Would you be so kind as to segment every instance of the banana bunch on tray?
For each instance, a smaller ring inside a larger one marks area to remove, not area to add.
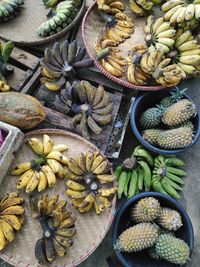
[[[56,34],[57,33],[61,31],[69,25],[73,21],[77,14],[78,13],[81,2],[82,1],[76,0],[66,0],[68,1],[63,1],[57,4],[56,8],[55,9],[55,13],[52,12],[53,16],[50,18],[40,26],[37,30],[37,34],[41,37],[45,37]],[[46,7],[51,7],[55,5],[59,1],[54,1],[48,0],[50,1],[45,2]]]
[[[5,92],[9,91],[10,89],[10,88],[6,81],[6,77],[11,74],[12,74],[14,70],[9,64],[8,66],[8,61],[12,52],[13,48],[14,48],[14,44],[10,41],[4,44],[0,41],[0,91]]]
[[[15,236],[15,230],[18,231],[20,230],[23,224],[23,217],[24,209],[22,206],[24,200],[22,197],[21,198],[17,192],[12,192],[14,193],[10,193],[3,197],[0,201],[0,251],[4,249],[8,244],[8,243],[13,241]]]
[[[11,20],[15,18],[19,13],[21,8],[24,4],[24,0],[1,0],[0,3],[0,22],[3,22]]]
[[[105,208],[109,208],[111,205],[109,198],[114,195],[117,190],[115,182],[116,178],[111,171],[111,166],[109,162],[106,157],[102,155],[99,151],[93,152],[89,151],[70,159],[68,165],[66,169],[66,174],[67,180],[66,184],[67,188],[66,193],[71,199],[72,205],[79,210],[80,213],[85,213],[90,211],[94,207],[97,214],[99,214],[103,212]]]
[[[39,199],[33,196],[30,197],[30,204],[32,212],[33,217],[38,219],[41,225],[43,232],[43,237],[37,240],[35,247],[35,256],[39,264],[48,264],[53,262],[56,258],[56,256],[62,257],[67,254],[67,249],[73,245],[73,238],[76,233],[75,224],[75,217],[73,217],[71,212],[67,211],[65,207],[66,207],[67,202],[63,200],[59,200],[59,195],[53,195],[49,196],[45,194]]]
[[[32,138],[28,140],[28,144],[36,155],[40,156],[39,157],[28,162],[20,163],[12,170],[11,175],[21,175],[18,181],[17,185],[17,189],[25,189],[25,193],[29,193],[33,191],[37,188],[38,192],[44,191],[47,187],[54,187],[56,183],[56,177],[61,178],[59,179],[64,179],[65,175],[65,170],[62,166],[68,164],[68,158],[61,153],[68,149],[66,145],[62,144],[54,145],[54,141],[45,133],[43,136],[43,142],[37,138]]]
[[[116,15],[117,13],[121,13],[125,10],[125,6],[121,1],[111,0],[97,0],[98,10],[99,12],[103,12],[107,14]]]
[[[150,0],[152,1],[148,0],[132,0],[128,1],[130,2],[130,7],[133,12],[138,16],[143,16],[147,15],[150,11],[152,11],[153,6],[161,3],[163,1],[161,0]]]
[[[102,131],[104,126],[110,123],[112,119],[113,104],[110,100],[109,94],[107,93],[102,85],[100,85],[96,88],[92,86],[89,82],[83,80],[79,82],[74,81],[72,85],[67,81],[66,88],[61,90],[59,95],[56,95],[55,99],[54,104],[55,109],[59,111],[72,116],[72,126],[75,127],[79,125],[84,138],[90,139],[90,131],[94,134],[100,134]]]
[[[57,91],[64,87],[66,83],[66,79],[73,76],[77,74],[77,70],[89,67],[89,66],[93,65],[93,60],[89,59],[84,59],[85,53],[86,53],[85,48],[78,48],[76,39],[70,43],[66,40],[60,45],[57,41],[54,45],[52,49],[46,48],[44,54],[44,58],[42,58],[40,62],[41,66],[41,75],[42,73],[41,83],[45,85],[46,88],[53,91]]]

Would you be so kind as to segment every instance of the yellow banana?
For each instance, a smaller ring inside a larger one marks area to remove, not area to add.
[[[64,169],[65,171],[65,175],[67,179],[71,179],[77,181],[81,180],[82,179],[81,176],[77,175],[72,172],[71,171],[69,168],[65,167]]]
[[[105,174],[103,175],[97,175],[97,178],[102,181],[107,182],[114,182],[116,179],[117,178],[113,175]]]
[[[100,155],[97,156],[94,160],[91,167],[91,171],[94,171],[105,159],[105,157],[100,154]]]
[[[102,63],[102,65],[107,72],[112,75],[116,77],[121,77],[123,74],[123,72],[115,68],[105,60],[103,58]]]
[[[94,153],[90,151],[88,151],[88,153],[87,151],[85,155],[86,161],[86,167],[87,171],[90,171],[92,166],[94,157]]]
[[[106,188],[102,188],[98,189],[98,192],[101,196],[106,197],[110,196],[110,195],[115,193],[117,189],[116,187],[112,188],[108,188],[110,189]]]
[[[81,192],[72,190],[71,189],[67,189],[66,191],[67,195],[71,197],[72,198],[77,199],[85,197],[88,193],[88,191],[86,190]]]
[[[191,40],[193,41],[189,41],[184,43],[178,47],[178,50],[181,52],[190,50],[197,49],[198,48],[197,41],[195,40]]]
[[[68,188],[76,191],[83,191],[87,188],[85,186],[79,183],[72,180],[67,180],[66,185]]]
[[[105,160],[95,169],[94,169],[93,173],[98,174],[102,174],[106,172],[107,170],[108,172],[108,168],[109,164],[107,160]]]
[[[66,164],[67,165],[69,160],[68,159],[67,157],[62,154],[60,153],[62,152],[56,151],[52,151],[47,155],[47,159],[53,159],[58,161],[63,164]]]
[[[10,242],[12,242],[14,239],[14,232],[12,226],[5,221],[4,220],[0,220],[0,226],[6,239]],[[0,235],[0,240],[1,238],[1,233]]]
[[[79,169],[80,167],[83,172],[84,172],[88,171],[86,169],[86,162],[85,155],[82,153],[75,158],[74,159],[77,165],[78,167],[79,165]]]
[[[51,168],[47,165],[43,165],[45,166],[42,166],[41,170],[43,171],[46,177],[48,182],[48,186],[51,187],[53,187],[56,183],[56,178],[54,173]]]
[[[27,171],[23,174],[22,175],[19,179],[17,184],[16,188],[19,189],[25,188],[34,174],[35,171],[31,169]]]
[[[5,220],[9,225],[10,223],[11,227],[15,229],[16,230],[20,230],[21,228],[21,223],[17,216],[13,215],[0,215],[0,219]]]
[[[190,50],[182,52],[181,53],[180,55],[183,56],[197,55],[200,55],[200,48],[197,49],[191,50]]]
[[[51,152],[54,145],[54,141],[46,134],[44,134],[43,137],[43,149],[44,147],[43,152],[44,153],[42,154],[47,155]]]
[[[150,32],[151,34],[151,29],[153,25],[154,21],[154,16],[152,15],[148,16],[147,19],[146,24],[144,28],[145,33],[149,34]]]
[[[151,67],[149,67],[148,62],[148,56],[149,58],[148,53],[145,53],[145,55],[144,53],[140,62],[140,65],[143,71],[147,73],[151,73],[152,71]]]
[[[35,171],[28,183],[26,187],[26,193],[29,193],[33,191],[37,186],[39,182],[39,172]]]
[[[20,215],[24,213],[24,209],[23,207],[19,205],[14,205],[16,206],[11,206],[7,208],[0,212],[1,215],[10,215],[8,214],[13,215]]]
[[[188,56],[181,56],[179,59],[180,63],[189,65],[196,66],[200,65],[200,55],[192,55]]]
[[[170,49],[174,44],[175,42],[176,41],[170,38],[158,38],[158,42],[162,44],[167,45]]]
[[[181,9],[180,7],[180,11],[178,15],[176,20],[178,24],[179,23],[183,23],[185,21],[185,17],[186,7],[182,7]]]
[[[195,19],[198,20],[200,19],[200,4],[196,4],[195,7]]]
[[[59,171],[60,165],[60,164],[57,160],[53,159],[47,159],[47,163],[54,173],[57,173]]]
[[[175,47],[177,48],[181,45],[187,41],[188,41],[188,38],[192,36],[190,31],[187,31],[185,32],[177,39],[175,43]]]
[[[48,206],[47,204],[46,214],[49,214],[47,215],[51,214],[56,207],[59,196],[60,195],[52,195],[49,199]]]
[[[6,240],[3,230],[1,224],[0,227],[0,251],[4,249],[7,243]]]
[[[158,35],[160,33],[170,29],[171,26],[169,22],[164,22],[156,29],[155,34],[156,35]]]
[[[85,198],[81,198],[79,199],[71,199],[71,202],[74,207],[78,207],[84,199]]]
[[[165,31],[164,31],[158,34],[157,37],[160,38],[171,38],[175,36],[176,30],[172,29],[170,29]]]
[[[68,147],[66,145],[62,144],[57,144],[59,145],[54,145],[52,149],[52,151],[56,151],[63,152],[68,150]]]
[[[31,162],[23,162],[25,163],[18,164],[11,172],[12,175],[18,175],[23,173],[31,169]]]
[[[142,15],[141,16],[145,14],[145,11],[138,5],[137,4],[135,0],[130,0],[130,7],[133,12],[138,15]]]
[[[36,154],[41,155],[44,153],[44,147],[42,142],[37,138],[30,138],[32,139],[28,140],[28,143],[29,145]]]
[[[18,196],[12,197],[9,196],[9,194],[6,198],[2,198],[4,199],[0,202],[0,211],[1,211],[11,206],[18,205],[22,203],[23,203],[24,199],[23,198]]]
[[[39,172],[39,178],[38,189],[37,187],[38,191],[39,192],[40,192],[46,189],[48,182],[47,183],[47,178],[43,171],[41,169]]]
[[[170,0],[168,1],[162,5],[162,11],[166,12],[166,11],[170,10],[174,7],[180,4],[184,4],[184,1],[182,0]]]
[[[167,58],[163,59],[158,65],[158,68],[162,69],[168,65],[169,65],[170,61],[171,63],[171,58]]]
[[[100,195],[98,196],[99,198],[102,202],[106,208],[108,208],[112,205],[111,202],[105,197]]]
[[[70,159],[68,163],[68,167],[70,170],[72,172],[77,175],[82,175],[83,173],[82,169],[76,165],[75,161],[73,160],[75,159],[70,158]]]
[[[165,55],[167,53],[171,50],[170,49],[167,45],[159,43],[156,43],[155,46],[157,49],[158,50],[162,51]]]
[[[55,249],[57,255],[61,257],[63,257],[66,253],[66,249],[61,245],[57,242],[55,238],[52,239],[54,249]]]
[[[182,7],[181,5],[177,5],[165,13],[164,17],[165,21],[169,21],[172,16],[176,11]]]
[[[155,33],[156,33],[157,29],[164,23],[164,19],[162,17],[157,19],[156,19],[153,24],[152,27],[152,32]]]
[[[56,173],[58,177],[58,178],[63,179],[64,179],[66,175],[66,171],[59,162],[59,169],[57,173]]]
[[[181,11],[182,11],[180,7],[179,9],[177,9],[171,17],[170,20],[170,22],[173,26],[175,24],[176,26],[177,20],[177,19]]]
[[[192,19],[194,17],[195,13],[195,5],[193,4],[189,4],[186,9],[185,16],[185,20],[188,21]]]
[[[90,201],[86,206],[82,207],[79,208],[79,212],[82,213],[87,213],[90,209],[91,211],[92,206],[93,208],[94,201]]]

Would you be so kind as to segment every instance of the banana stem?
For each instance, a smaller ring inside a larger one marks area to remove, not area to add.
[[[132,170],[136,165],[137,160],[136,159],[132,154],[132,157],[130,158],[125,159],[122,164],[124,168],[128,170]]]
[[[52,233],[52,231],[49,226],[47,220],[49,218],[45,217],[43,217],[39,220],[43,231],[44,236],[48,238],[51,237]]]
[[[166,168],[165,167],[161,167],[157,170],[157,174],[161,177],[162,177],[162,178],[166,176],[167,172]]]

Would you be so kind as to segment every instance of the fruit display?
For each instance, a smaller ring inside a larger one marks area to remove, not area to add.
[[[180,197],[179,193],[176,191],[181,191],[184,184],[184,182],[182,178],[186,175],[186,172],[181,168],[184,166],[184,162],[181,160],[175,157],[171,157],[167,158],[161,155],[155,157],[154,162],[154,166],[152,178],[152,187],[154,191],[166,194],[168,194],[175,198],[179,199]]]
[[[99,214],[103,212],[105,208],[109,208],[111,205],[109,198],[117,191],[117,187],[115,182],[116,178],[115,175],[110,172],[111,166],[109,162],[106,157],[102,155],[99,151],[93,152],[89,151],[85,153],[82,153],[74,158],[70,158],[68,164],[66,168],[66,176],[67,180],[66,184],[67,188],[66,193],[70,197],[73,207],[77,209],[81,213],[85,213],[90,211],[94,207],[96,214]]]
[[[19,13],[21,8],[24,4],[24,0],[1,0],[0,3],[0,22],[5,22],[14,19]]]
[[[22,228],[24,219],[23,217],[24,209],[22,206],[24,199],[16,192],[12,192],[1,198],[0,203],[0,251],[2,251],[8,244],[14,240],[15,236],[15,231],[19,231]]]
[[[40,25],[37,31],[38,36],[43,37],[45,37],[53,35],[61,31],[69,25],[73,21],[77,14],[79,10],[81,3],[81,1],[77,0],[73,0],[61,1],[59,4],[58,1],[52,0],[47,0],[49,1],[44,1],[45,6],[53,8],[56,4],[55,10],[56,11],[52,12],[52,15],[47,21]]]
[[[15,92],[3,92],[1,93],[0,94],[0,121],[7,123],[20,128],[23,129],[31,129],[35,127],[44,120],[46,115],[43,107],[39,101],[35,98],[31,96]]]
[[[181,214],[177,211],[173,209],[166,207],[161,206],[160,202],[157,198],[153,197],[144,197],[132,205],[130,211],[130,218],[127,218],[127,223],[129,219],[130,219],[134,225],[130,227],[125,230],[119,235],[115,245],[114,246],[115,250],[122,252],[131,253],[145,250],[147,249],[149,256],[157,260],[163,259],[171,263],[178,264],[185,264],[189,261],[190,257],[190,250],[188,245],[185,241],[181,239],[176,237],[177,231],[183,227],[182,218]]]
[[[117,166],[116,171],[115,169],[115,174],[118,179],[118,198],[121,198],[123,194],[127,197],[129,198],[137,194],[144,189],[145,191],[149,191],[151,186],[151,180],[152,176],[151,171],[151,167],[153,167],[153,157],[145,148],[141,146],[137,146],[134,150],[131,158],[125,159],[121,165]]]
[[[44,54],[44,58],[42,58],[40,62],[41,66],[41,75],[42,73],[41,83],[45,85],[46,88],[53,91],[57,91],[65,87],[66,82],[69,78],[73,78],[76,73],[78,69],[86,68],[92,65],[93,61],[90,59],[84,59],[85,53],[85,48],[81,48],[77,47],[77,41],[75,40],[70,43],[66,40],[60,45],[57,41],[54,45],[52,49],[46,47]]]
[[[137,194],[142,191],[150,191],[150,189],[162,193],[167,194],[175,198],[179,199],[181,197],[177,191],[182,191],[182,187],[184,184],[183,177],[186,176],[186,172],[181,168],[184,166],[184,162],[176,157],[177,156],[170,157],[159,155],[154,156],[147,151],[142,145],[136,147],[133,153],[131,158],[126,159],[122,164],[117,166],[115,170],[115,174],[118,179],[118,198],[121,198],[124,193],[124,196],[129,198]],[[136,206],[136,209],[133,213],[133,217],[137,217],[138,211],[139,210],[141,216],[144,216],[144,220],[140,222],[146,222],[145,215],[148,221],[149,216],[153,216],[154,212],[157,213],[154,209],[155,207],[160,208],[154,200],[152,202],[146,203],[141,202],[141,207],[140,205]],[[153,208],[149,210],[153,213],[143,215],[141,212],[144,206],[145,213],[149,206]]]
[[[193,102],[186,98],[182,99],[184,90],[181,92],[172,92],[171,96],[163,98],[156,106],[149,108],[142,113],[139,118],[139,124],[143,130],[143,138],[148,142],[153,145],[157,146],[164,149],[174,149],[183,148],[188,146],[192,143],[194,135],[194,125],[191,120],[196,116],[197,112],[196,107]]]
[[[79,82],[74,81],[71,85],[68,81],[66,84],[66,88],[61,90],[59,95],[56,95],[55,99],[54,104],[55,109],[66,114],[68,114],[73,117],[72,121],[74,128],[79,124],[82,134],[86,139],[90,139],[90,131],[94,134],[100,134],[102,131],[104,126],[110,123],[112,119],[113,104],[110,100],[109,94],[107,93],[102,85],[100,85],[96,88],[86,81],[83,80]]]
[[[61,257],[65,256],[67,252],[69,247],[73,246],[73,238],[76,234],[75,223],[75,217],[72,216],[72,213],[65,209],[67,202],[63,200],[59,200],[59,195],[54,195],[48,196],[46,193],[39,198],[32,196],[30,198],[30,204],[32,212],[33,218],[37,218],[40,223],[43,233],[42,238],[38,239],[35,245],[35,256],[39,264],[46,264],[51,263],[55,260],[57,256]]]
[[[56,178],[64,179],[66,172],[63,165],[67,165],[69,161],[67,157],[62,154],[62,152],[68,149],[66,145],[62,144],[54,145],[54,141],[46,134],[43,135],[43,141],[37,138],[32,138],[27,142],[35,154],[39,157],[27,162],[20,163],[12,170],[11,175],[21,175],[18,181],[17,185],[17,189],[25,189],[25,192],[28,193],[33,192],[36,188],[40,192],[44,190],[48,187],[54,187],[56,183]]]
[[[8,61],[12,52],[13,48],[14,48],[14,44],[11,42],[10,41],[4,44],[0,41],[0,92],[6,92],[10,90],[10,88],[6,81],[6,77],[9,75],[13,73],[14,69],[9,65],[8,66]]]

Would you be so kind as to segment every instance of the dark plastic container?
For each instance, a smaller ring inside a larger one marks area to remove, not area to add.
[[[193,122],[195,126],[194,133],[194,137],[192,142],[189,146],[182,148],[178,149],[166,150],[152,145],[142,138],[142,130],[140,126],[139,125],[139,119],[141,114],[147,109],[154,106],[160,102],[164,97],[169,96],[170,96],[170,90],[163,91],[162,89],[162,91],[143,94],[137,97],[133,105],[130,118],[131,124],[132,129],[136,137],[140,142],[142,144],[148,149],[153,152],[159,154],[176,154],[184,151],[188,149],[194,145],[197,141],[200,135],[200,111],[193,99],[186,94],[185,93],[183,98],[187,98],[195,104],[197,112],[196,116],[192,119],[192,123]]]
[[[112,241],[114,246],[119,235],[125,230],[129,227],[134,225],[130,218],[130,211],[131,207],[135,204],[141,199],[145,197],[154,197],[159,200],[160,204],[164,207],[168,207],[176,210],[182,215],[183,226],[176,232],[176,236],[184,240],[189,245],[190,249],[190,254],[191,256],[194,244],[194,236],[193,227],[190,219],[186,211],[178,201],[169,196],[160,193],[152,192],[146,192],[137,195],[130,199],[125,202],[116,214],[113,225]],[[164,260],[156,260],[151,258],[146,250],[134,253],[127,253],[116,251],[116,254],[123,266],[128,267],[176,267],[181,265],[172,264]]]

